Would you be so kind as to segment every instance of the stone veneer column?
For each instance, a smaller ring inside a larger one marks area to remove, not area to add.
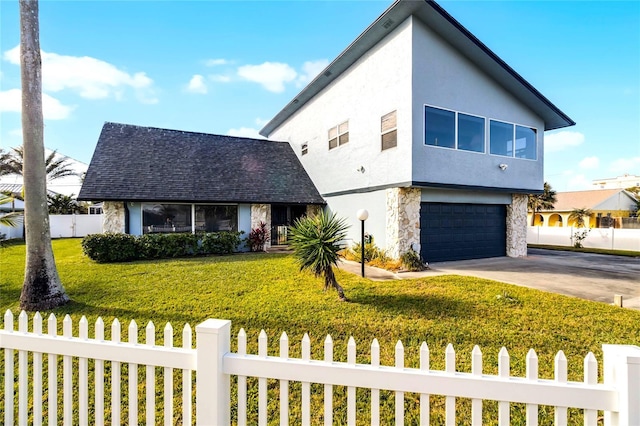
[[[527,245],[526,241],[527,233],[527,224],[528,196],[525,194],[512,194],[512,204],[507,206],[506,243],[506,254],[510,257],[525,257],[527,254]]]
[[[271,247],[271,204],[251,204],[251,229],[257,228],[260,224],[260,222],[264,222],[266,224],[269,231],[269,238],[265,244],[265,250]]]
[[[102,227],[103,233],[125,233],[125,209],[124,202],[119,202],[105,201],[103,204],[103,222]]]
[[[386,190],[386,250],[388,255],[396,260],[404,253],[413,248],[420,251],[420,211],[421,189],[417,188],[391,188]]]

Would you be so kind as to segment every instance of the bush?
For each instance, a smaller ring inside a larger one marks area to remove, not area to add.
[[[210,233],[203,234],[201,240],[201,252],[204,254],[230,254],[235,251],[242,241],[241,236],[244,232],[222,231],[224,232]]]
[[[267,224],[261,221],[258,227],[252,230],[249,235],[247,241],[249,245],[252,252],[264,251],[265,244],[268,240],[269,236],[269,231],[267,228]]]
[[[400,259],[405,270],[412,271],[412,272],[417,271],[422,271],[426,269],[424,262],[419,253],[412,249],[402,254]]]
[[[229,254],[234,252],[241,243],[240,232],[221,232],[196,235],[188,233],[162,234],[148,234],[138,237],[126,234],[94,234],[83,237],[82,246],[84,254],[93,260],[100,263],[122,262],[141,259],[157,259],[183,257],[207,254]]]
[[[128,234],[114,234],[108,233],[106,234],[91,234],[83,238],[82,243],[83,253],[93,260],[100,263],[122,262],[140,259],[140,251],[136,237]]]
[[[370,262],[377,259],[383,262],[383,263],[389,259],[385,251],[376,246],[372,243],[365,243],[365,250],[364,254],[365,258],[365,262]],[[362,249],[361,243],[356,243],[350,248],[348,258],[361,263]]]

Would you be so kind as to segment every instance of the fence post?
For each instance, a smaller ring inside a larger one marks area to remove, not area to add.
[[[230,335],[231,321],[225,320],[209,319],[196,326],[196,337],[197,341],[196,352],[197,360],[196,383],[196,424],[205,426],[214,425],[230,425],[230,376],[223,371],[223,358],[230,350]]]
[[[605,412],[604,416],[605,425],[640,425],[640,374],[640,347],[629,345],[607,345],[603,345],[604,364],[603,368],[604,372],[604,383],[613,387],[619,392],[619,412]]]

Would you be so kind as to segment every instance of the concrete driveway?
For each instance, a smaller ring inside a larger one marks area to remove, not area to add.
[[[506,257],[474,260],[443,262],[430,264],[431,270],[414,273],[409,272],[395,274],[374,268],[367,268],[366,275],[371,279],[392,279],[415,278],[448,274],[474,276],[566,295],[611,304],[615,295],[623,295],[623,307],[640,310],[640,258],[534,249],[529,249],[527,258],[510,258]],[[360,274],[359,264],[350,261],[353,265],[344,264],[339,267]]]

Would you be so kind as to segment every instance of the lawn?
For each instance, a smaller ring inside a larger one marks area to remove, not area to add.
[[[553,357],[562,349],[568,359],[570,380],[582,381],[583,358],[591,350],[602,363],[601,344],[640,344],[640,312],[472,277],[446,276],[400,281],[376,282],[338,270],[337,276],[350,302],[339,302],[335,292],[323,292],[321,279],[299,272],[293,256],[285,254],[246,254],[112,264],[96,264],[83,255],[77,238],[53,241],[57,265],[63,284],[73,302],[54,312],[59,318],[68,313],[74,319],[74,333],[81,315],[85,315],[91,325],[99,315],[108,324],[117,317],[123,325],[123,341],[126,337],[126,324],[135,319],[138,324],[142,342],[145,324],[152,319],[158,331],[157,341],[162,343],[161,330],[170,321],[176,331],[176,345],[181,344],[179,333],[187,322],[193,327],[207,318],[230,319],[234,335],[242,327],[247,331],[250,351],[256,352],[259,331],[264,328],[269,337],[269,354],[277,355],[278,337],[285,330],[289,337],[292,356],[299,356],[301,338],[306,331],[311,337],[313,358],[322,359],[322,343],[328,333],[334,338],[336,360],[346,361],[346,340],[352,335],[358,344],[359,362],[368,362],[369,346],[374,337],[380,342],[381,364],[393,365],[395,343],[400,339],[405,346],[406,367],[418,367],[420,342],[425,341],[430,347],[432,369],[444,370],[444,349],[451,342],[457,351],[457,371],[470,371],[470,357],[474,345],[479,345],[484,355],[484,373],[497,374],[497,352],[505,345],[511,356],[512,375],[525,376],[525,355],[531,347],[538,353],[541,377],[553,378]],[[17,317],[24,266],[24,244],[13,244],[0,250],[0,311],[11,309]],[[540,416],[541,425],[553,423],[553,410],[545,407]],[[393,397],[383,397],[383,412],[393,413]],[[514,424],[523,419],[523,413],[515,407],[511,412]],[[488,403],[484,413],[490,423],[494,421],[492,403]],[[443,417],[435,398],[434,422]],[[571,423],[578,423],[582,419],[577,411],[571,411]],[[407,407],[415,405],[416,396],[407,395]],[[366,408],[366,397],[359,394],[360,403]],[[458,408],[463,416],[466,409],[462,402]],[[339,394],[334,406],[341,406]]]

